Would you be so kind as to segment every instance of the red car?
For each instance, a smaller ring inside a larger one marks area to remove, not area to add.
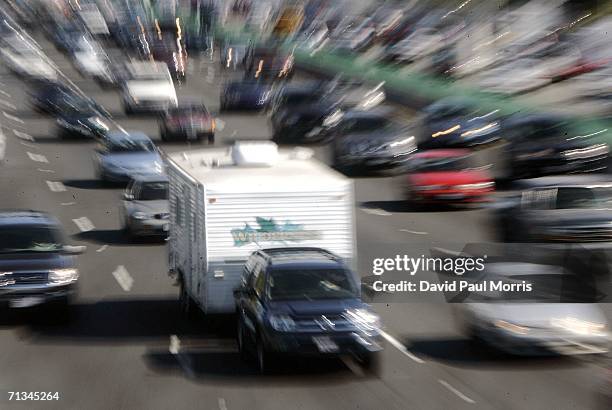
[[[471,151],[466,149],[433,149],[414,154],[411,160],[411,171],[407,178],[408,199],[418,203],[433,202],[468,203],[488,201],[490,195],[494,190],[495,184],[491,175],[485,169],[473,167],[471,156]]]

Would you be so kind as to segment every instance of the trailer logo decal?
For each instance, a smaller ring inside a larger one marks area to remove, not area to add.
[[[243,228],[232,229],[231,232],[234,242],[234,246],[238,247],[247,245],[251,243],[259,244],[261,242],[298,242],[310,240],[316,240],[321,238],[321,234],[319,231],[305,230],[301,224],[296,224],[286,220],[282,225],[278,223],[272,218],[256,217],[257,228],[252,227],[248,222]]]

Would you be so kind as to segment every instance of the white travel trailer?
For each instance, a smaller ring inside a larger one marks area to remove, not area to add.
[[[230,148],[206,149],[168,154],[166,158],[170,189],[170,208],[168,249],[170,274],[178,276],[182,287],[181,297],[185,307],[196,305],[206,313],[229,313],[235,310],[233,291],[239,284],[246,259],[254,250],[275,247],[318,247],[326,249],[344,258],[351,266],[355,268],[354,202],[352,181],[313,158],[310,150],[300,148],[281,150],[272,142],[238,142]]]

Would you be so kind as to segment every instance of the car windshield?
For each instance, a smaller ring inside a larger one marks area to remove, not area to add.
[[[20,225],[0,228],[0,253],[27,252],[51,252],[60,250],[62,247],[62,236],[59,230],[53,227],[35,226],[26,226]]]
[[[558,209],[595,208],[612,208],[612,187],[568,187],[566,188],[558,188],[556,194],[556,201],[555,208]]]
[[[145,140],[136,140],[125,139],[121,140],[113,141],[109,148],[111,152],[155,152],[155,145],[151,141]]]
[[[470,165],[470,161],[468,155],[463,157],[437,158],[414,158],[413,161],[412,166],[415,171],[422,172],[449,171],[459,171],[467,169]]]
[[[268,277],[269,287],[269,296],[271,300],[311,300],[353,298],[358,296],[358,292],[355,284],[349,271],[342,269],[330,269],[324,270],[314,269],[284,270],[272,271]]]
[[[168,182],[149,182],[143,184],[140,190],[136,199],[148,201],[149,200],[167,200],[169,196],[169,186]]]

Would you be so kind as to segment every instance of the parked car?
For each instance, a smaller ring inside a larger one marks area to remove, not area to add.
[[[373,110],[349,110],[345,112],[338,110],[325,117],[322,124],[326,129],[323,133],[323,138],[332,144],[333,164],[342,169],[362,169],[370,171],[389,171],[405,169],[411,156],[417,149],[416,140],[407,127],[400,125],[390,118],[389,110],[375,109]]]
[[[168,200],[168,178],[163,175],[136,175],[130,182],[125,191],[120,211],[124,232],[129,239],[136,236],[167,236],[168,232],[169,207]]]
[[[612,183],[606,175],[574,175],[570,176],[552,176],[515,181],[513,189],[509,195],[499,199],[495,207],[497,220],[504,240],[514,242],[528,242],[559,243],[570,242],[585,243],[612,242],[612,215],[609,210],[612,206]]]
[[[519,115],[505,122],[503,133],[508,143],[506,150],[511,167],[509,178],[527,178],[561,174],[595,172],[600,172],[606,169],[609,155],[609,146],[593,137],[581,136],[582,132],[573,128],[570,120],[561,116],[550,114],[531,114],[527,115]]]
[[[241,285],[235,293],[238,316],[238,346],[243,357],[253,354],[262,373],[274,369],[276,356],[283,354],[334,356],[342,354],[353,354],[367,371],[376,371],[382,346],[380,332],[380,319],[360,298],[360,288],[355,276],[339,257],[327,251],[317,248],[274,248],[255,251],[246,262]]]
[[[495,182],[488,171],[474,166],[471,151],[466,149],[434,149],[415,153],[410,160],[409,171],[406,177],[406,195],[408,200],[417,203],[474,203],[488,201],[495,188]]]
[[[214,143],[215,133],[215,120],[211,114],[202,103],[190,103],[188,104],[181,104],[177,107],[167,111],[162,115],[160,127],[160,136],[163,141],[174,140],[200,140],[205,137],[210,145]]]
[[[43,212],[14,210],[0,212],[0,305],[6,305],[10,308],[23,308],[46,304],[65,311],[76,296],[79,273],[74,255],[84,252],[85,246],[70,246],[66,244],[66,238],[60,222],[54,217]]]
[[[98,179],[102,181],[119,182],[128,182],[137,175],[144,174],[148,174],[159,175],[164,174],[163,162],[158,150],[149,137],[141,132],[114,132],[106,135],[106,138],[100,140],[96,149],[94,157],[94,165]]]

